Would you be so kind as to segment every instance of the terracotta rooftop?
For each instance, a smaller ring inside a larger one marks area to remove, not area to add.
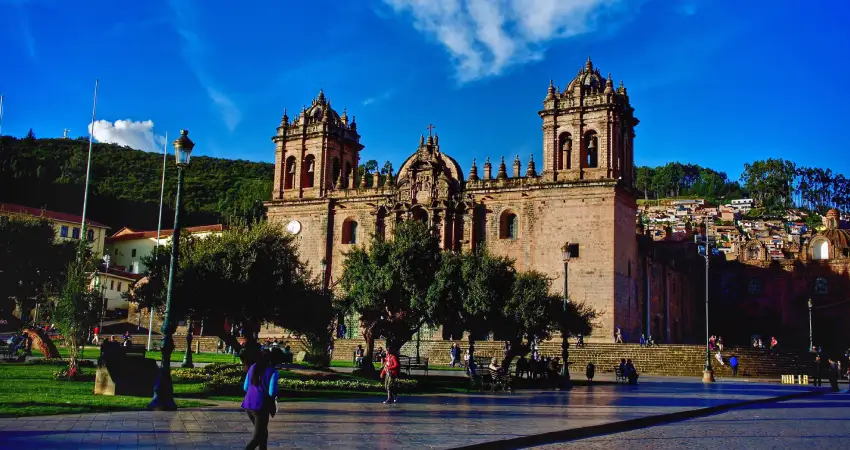
[[[42,209],[7,203],[0,203],[0,213],[4,212],[8,213],[32,216],[35,217],[41,217],[58,221],[82,223],[82,216]],[[109,228],[109,226],[89,219],[86,220],[87,225],[94,227]]]
[[[119,241],[156,238],[157,234],[157,230],[149,231],[138,231],[125,227],[120,230],[111,236],[106,238],[106,243]],[[183,228],[182,230],[189,233],[214,232],[220,232],[229,228],[222,224],[216,224],[214,225],[207,225]],[[164,238],[173,235],[173,229],[159,231],[160,238]]]

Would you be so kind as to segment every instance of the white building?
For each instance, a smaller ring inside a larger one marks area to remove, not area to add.
[[[105,240],[106,254],[111,256],[111,266],[118,270],[126,271],[131,274],[144,274],[147,269],[141,259],[151,254],[157,245],[169,245],[173,230],[161,230],[159,240],[157,242],[157,231],[138,231],[125,227]],[[213,234],[219,234],[228,227],[220,224],[184,228],[180,231],[194,236],[203,237]]]

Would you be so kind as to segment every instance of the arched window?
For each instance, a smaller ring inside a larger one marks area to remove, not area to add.
[[[385,239],[385,235],[386,223],[387,212],[385,208],[380,208],[377,213],[376,222],[376,230],[375,234],[378,239]]]
[[[306,188],[310,188],[314,187],[315,175],[316,170],[315,157],[312,155],[308,155],[304,161],[304,172],[302,180],[302,187]]]
[[[510,211],[506,211],[502,213],[500,220],[500,239],[517,239],[518,235],[518,218],[516,214]]]
[[[598,157],[599,149],[598,136],[595,131],[589,131],[586,135],[586,168],[594,168],[598,167]]]
[[[559,170],[570,169],[571,165],[572,138],[570,133],[564,132],[559,136],[558,151],[558,162],[557,166]]]
[[[417,207],[412,210],[412,219],[420,221],[427,225],[429,219],[427,211],[423,208]]]
[[[285,175],[284,189],[292,189],[294,184],[295,173],[296,167],[296,160],[294,156],[290,156],[286,161],[285,168]]]
[[[761,250],[759,246],[757,245],[752,245],[747,248],[747,259],[750,260],[759,260],[761,256]]]
[[[829,259],[829,240],[821,238],[812,243],[813,252],[812,256],[814,260],[825,260]]]
[[[353,219],[349,218],[343,222],[342,233],[342,244],[357,244],[357,239],[358,223]]]
[[[338,181],[340,181],[340,163],[338,157],[334,157],[332,164],[332,176],[331,183],[336,187],[334,188],[339,189],[342,187],[337,185]]]

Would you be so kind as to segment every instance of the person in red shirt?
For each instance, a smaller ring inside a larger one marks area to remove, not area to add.
[[[99,334],[100,330],[99,327],[95,326],[93,332],[94,335],[93,340],[93,344],[95,345],[99,345]]]
[[[384,362],[384,366],[380,374],[384,379],[386,390],[388,395],[387,400],[382,403],[386,404],[397,402],[397,395],[395,392],[395,381],[399,374],[400,365],[397,357],[394,351],[388,351]]]

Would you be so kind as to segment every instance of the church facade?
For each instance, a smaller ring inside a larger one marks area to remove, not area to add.
[[[639,249],[635,226],[636,205],[633,143],[638,122],[622,82],[615,88],[610,74],[605,78],[589,59],[562,92],[550,83],[540,111],[543,161],[512,159],[473,161],[466,175],[451,154],[451,142],[441,142],[436,134],[420,136],[417,147],[401,166],[397,174],[373,185],[367,180],[380,177],[355,176],[363,148],[354,118],[336,112],[323,92],[291,120],[285,113],[275,136],[275,172],[272,200],[266,203],[269,220],[280,222],[298,239],[301,256],[330,285],[341,276],[345,252],[355,245],[368,245],[373,235],[390,236],[397,222],[408,219],[424,220],[433,228],[445,250],[464,251],[482,247],[494,254],[514,258],[518,271],[537,270],[554,278],[553,290],[562,294],[566,288],[571,301],[584,301],[602,313],[591,340],[611,341],[616,326],[633,335],[644,330],[647,295],[652,296],[639,272]],[[565,264],[561,249],[569,249],[571,257]]]

